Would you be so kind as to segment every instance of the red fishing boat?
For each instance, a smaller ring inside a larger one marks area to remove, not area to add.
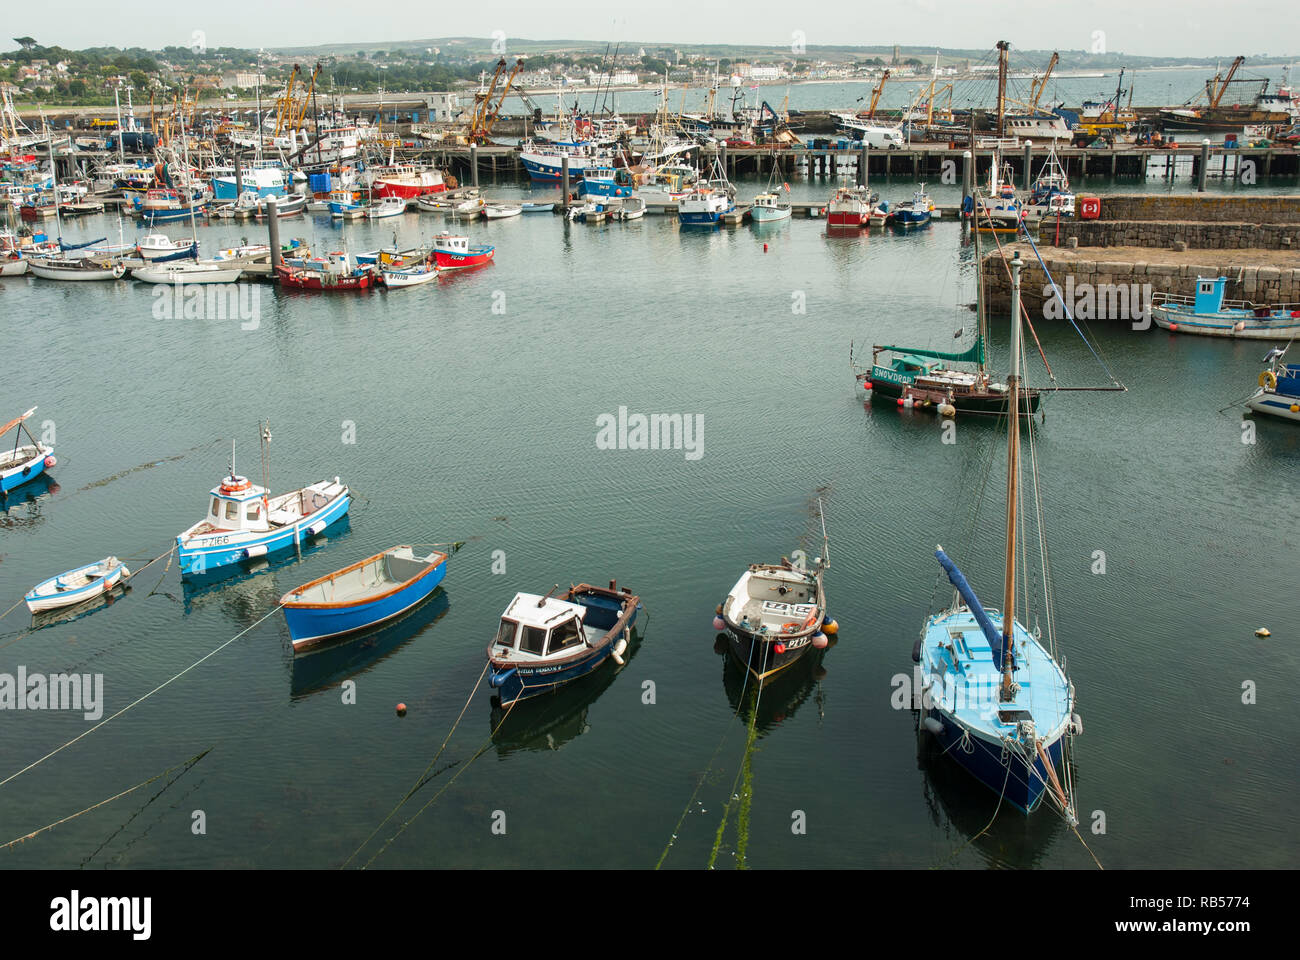
[[[827,208],[827,226],[841,228],[860,228],[869,223],[873,212],[873,207],[870,194],[862,187],[841,184],[831,198]]]
[[[408,164],[381,166],[372,171],[371,190],[373,198],[396,197],[408,199],[432,193],[444,192],[447,188],[441,172],[435,169]]]
[[[433,247],[438,269],[452,269],[479,266],[493,260],[495,247],[483,244],[470,244],[467,237],[443,233],[435,237]]]
[[[285,288],[330,292],[349,292],[367,289],[378,282],[376,271],[372,265],[355,266],[347,252],[332,252],[326,257],[279,265],[276,269],[278,281]]]

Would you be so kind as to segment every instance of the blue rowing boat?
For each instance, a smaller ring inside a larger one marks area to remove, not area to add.
[[[56,464],[52,447],[40,442],[25,425],[25,421],[35,412],[36,406],[0,428],[0,439],[12,429],[16,430],[14,447],[0,450],[0,497],[12,489],[34,480]],[[28,437],[29,444],[21,444],[23,433]]]
[[[295,651],[331,638],[366,629],[394,618],[427,598],[445,578],[447,555],[436,551],[417,557],[410,545],[399,545],[298,587],[281,598]]]
[[[499,691],[500,702],[505,705],[557,690],[565,684],[591,673],[611,657],[621,666],[637,613],[643,608],[639,597],[611,582],[608,589],[583,583],[572,587],[560,598],[518,592],[502,616],[496,637],[487,647],[491,686]]]

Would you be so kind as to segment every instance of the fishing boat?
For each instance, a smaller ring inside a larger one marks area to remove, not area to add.
[[[827,210],[827,223],[830,228],[843,228],[859,229],[869,223],[873,207],[871,197],[866,188],[842,182],[828,201]]]
[[[131,210],[131,215],[137,217],[147,225],[179,221],[191,218],[194,213],[204,212],[207,203],[200,199],[186,200],[175,188],[149,189],[143,198],[138,200]]]
[[[480,196],[470,196],[453,203],[451,210],[454,216],[470,219],[478,217],[482,213],[487,202]]]
[[[497,203],[489,203],[484,205],[482,210],[483,214],[486,219],[505,219],[519,216],[523,211],[521,204]]]
[[[407,201],[404,197],[389,194],[365,206],[365,215],[367,219],[379,219],[400,216],[406,212]]]
[[[435,551],[418,557],[410,545],[394,547],[298,587],[281,598],[294,649],[299,650],[327,639],[367,629],[396,617],[423,601],[435,590],[445,577],[447,554]]]
[[[678,218],[681,226],[714,226],[720,223],[724,215],[735,210],[735,189],[728,181],[719,161],[715,160],[711,179],[699,179],[678,203]]]
[[[346,220],[363,218],[366,214],[366,206],[358,201],[351,190],[338,190],[330,192],[328,206],[332,218]]]
[[[570,587],[561,597],[553,597],[554,589],[545,595],[517,593],[501,617],[496,637],[487,648],[491,686],[499,691],[500,703],[507,705],[553,691],[589,673],[611,658],[621,665],[635,619],[642,606],[639,597],[612,581],[607,589],[583,583]]]
[[[26,420],[33,415],[37,408],[33,407],[22,415],[10,421],[0,429],[0,437],[6,435],[12,428],[15,432],[14,445],[0,450],[0,497],[16,487],[40,477],[47,469],[53,468],[56,464],[53,447],[45,444],[35,438],[25,424]],[[31,443],[24,445],[20,443],[24,434]]]
[[[353,292],[368,289],[376,281],[376,270],[374,265],[354,265],[351,256],[345,251],[330,252],[326,257],[291,263],[282,262],[276,269],[276,275],[280,284],[286,288],[330,292]]]
[[[1224,300],[1227,278],[1198,277],[1195,297],[1166,293],[1153,294],[1150,309],[1152,318],[1159,327],[1174,332],[1232,338],[1255,339],[1275,339],[1300,335],[1300,304],[1256,305],[1250,301]]]
[[[262,198],[258,203],[255,214],[256,218],[265,219],[270,208],[270,201],[275,203],[277,219],[293,216],[304,212],[308,201],[307,195],[290,195],[288,196],[273,196]]]
[[[990,169],[989,193],[974,198],[975,229],[980,233],[1014,234],[1018,232],[1025,213],[1011,181],[1011,168],[1002,169],[1000,156],[996,151]]]
[[[1257,412],[1295,421],[1300,421],[1300,364],[1286,364],[1284,358],[1295,338],[1284,348],[1273,348],[1263,360],[1271,366],[1260,374],[1258,381],[1259,390],[1247,401],[1248,408]]]
[[[1083,727],[1074,709],[1074,689],[1055,656],[1054,620],[1044,582],[1046,642],[1015,619],[1019,601],[1030,602],[1017,594],[1018,563],[1017,545],[1023,522],[1019,516],[1021,420],[1029,418],[1020,394],[1021,310],[1019,295],[1021,260],[1012,259],[1011,370],[1009,377],[1009,422],[1004,595],[1002,610],[986,609],[959,568],[939,545],[934,554],[956,593],[949,608],[926,619],[912,654],[920,689],[913,693],[913,703],[919,705],[919,727],[933,736],[944,754],[1000,797],[1000,801],[1027,813],[1036,809],[1047,794],[1071,824],[1077,823],[1068,759],[1069,742]],[[1036,472],[1036,457],[1030,456],[1029,468]],[[1043,532],[1040,514],[1037,532],[1041,542]]]
[[[35,275],[44,279],[68,281],[104,281],[123,278],[127,268],[121,261],[100,261],[89,258],[71,258],[45,257],[29,260],[30,271]]]
[[[441,269],[454,269],[478,266],[488,263],[494,258],[494,246],[482,244],[470,244],[466,236],[454,236],[448,233],[443,233],[435,236],[433,248],[437,267]]]
[[[405,200],[430,194],[444,192],[447,188],[442,173],[437,169],[406,164],[391,165],[371,168],[367,172],[371,194],[377,198],[393,197]]]
[[[111,590],[120,582],[129,577],[130,573],[126,566],[115,557],[109,557],[66,572],[41,582],[25,595],[24,600],[28,608],[33,614],[79,604],[98,597]]]
[[[1006,382],[995,381],[986,370],[987,325],[984,304],[983,275],[976,273],[976,328],[974,341],[969,348],[959,351],[938,351],[933,349],[874,344],[870,370],[859,369],[850,356],[857,382],[870,393],[872,399],[892,400],[899,408],[932,410],[947,415],[959,413],[1006,414],[1010,389]],[[1018,389],[1021,404],[1030,414],[1038,411],[1041,400],[1041,392],[1022,383]],[[978,235],[974,237],[974,257],[980,256]],[[962,369],[951,364],[974,364],[974,370]]]
[[[131,269],[132,278],[148,283],[163,284],[212,284],[236,282],[243,273],[242,267],[217,261],[183,262],[153,263]]]
[[[18,252],[14,251],[0,254],[0,277],[11,277],[25,275],[28,271],[29,261]]]
[[[293,547],[321,534],[327,527],[347,514],[351,502],[349,489],[337,476],[285,494],[271,496],[267,484],[256,485],[234,471],[234,443],[229,475],[210,491],[210,505],[205,517],[178,535],[176,539],[182,576],[196,575]],[[270,429],[262,428],[263,476],[270,476],[267,450],[270,440]]]
[[[611,219],[619,221],[629,221],[641,219],[645,214],[647,207],[645,199],[639,196],[627,196],[606,201],[606,215]]]
[[[762,223],[773,222],[790,219],[792,215],[792,209],[790,203],[782,201],[779,195],[773,192],[768,192],[754,196],[750,211],[751,219],[754,223]]]
[[[435,263],[424,262],[413,266],[395,267],[384,266],[380,268],[383,286],[394,288],[413,286],[431,282],[437,279],[438,273],[438,268]]]
[[[830,641],[822,629],[827,619],[823,578],[829,559],[824,556],[815,559],[810,570],[784,559],[778,564],[751,564],[741,576],[718,609],[714,625],[726,637],[728,649],[736,661],[749,670],[755,680],[764,681],[785,669],[812,650],[825,648]]]
[[[554,202],[543,203],[533,202],[525,202],[520,205],[523,213],[552,213],[555,206]]]
[[[173,240],[164,234],[148,234],[137,241],[135,247],[136,254],[145,261],[162,263],[186,259],[197,259],[198,251],[198,240],[192,237],[182,240]]]
[[[1044,163],[1031,187],[1030,196],[1026,204],[1026,214],[1035,217],[1073,217],[1075,213],[1076,199],[1072,191],[1068,177],[1056,153],[1054,142]]]
[[[934,204],[929,196],[925,191],[925,184],[920,184],[910,201],[905,201],[895,204],[887,213],[885,222],[893,226],[906,227],[923,225],[930,222],[934,208]]]

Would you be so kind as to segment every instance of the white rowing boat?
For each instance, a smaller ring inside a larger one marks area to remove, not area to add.
[[[42,582],[32,589],[24,599],[29,610],[33,613],[75,605],[97,597],[109,590],[131,574],[125,565],[115,557],[111,557],[71,570]]]

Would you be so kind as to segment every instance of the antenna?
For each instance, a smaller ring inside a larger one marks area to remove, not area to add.
[[[822,498],[818,497],[819,511],[819,516],[821,523],[823,534],[823,561],[822,566],[824,569],[829,567],[830,562],[829,557],[829,551],[828,536],[826,531],[824,513],[824,504]]]

